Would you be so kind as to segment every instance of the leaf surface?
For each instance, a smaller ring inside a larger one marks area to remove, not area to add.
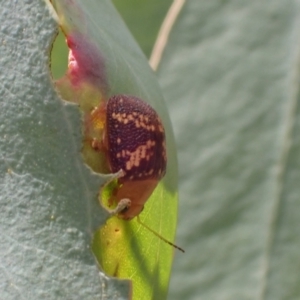
[[[80,155],[81,139],[81,122],[78,110],[75,106],[66,105],[57,97],[50,79],[48,50],[56,27],[44,2],[40,1],[32,3],[25,1],[1,1],[0,62],[0,91],[1,95],[0,104],[0,170],[0,201],[1,205],[0,218],[1,233],[0,238],[0,265],[1,299],[93,299],[103,294],[103,300],[112,297],[123,300],[128,293],[128,286],[121,282],[111,281],[99,272],[90,249],[90,243],[93,232],[106,218],[94,199],[102,180],[84,165]]]
[[[104,1],[100,4],[96,1],[89,1],[83,4],[79,1],[52,1],[57,12],[63,31],[68,35],[80,34],[93,44],[104,60],[106,81],[108,86],[107,97],[118,94],[128,94],[137,96],[148,102],[156,109],[163,121],[166,130],[168,163],[167,175],[161,182],[145,205],[145,209],[140,216],[141,220],[158,233],[170,241],[174,239],[177,214],[177,195],[176,191],[177,179],[177,172],[176,153],[169,119],[158,84],[143,55],[138,48],[109,1]],[[164,299],[167,293],[172,258],[173,248],[166,244],[144,228],[134,219],[130,221],[122,221],[115,217],[110,219],[102,229],[96,234],[93,245],[94,252],[101,266],[108,275],[133,280],[133,299],[149,299],[153,298]]]
[[[258,1],[204,1],[192,0],[186,2],[173,28],[161,61],[158,73],[174,126],[179,151],[180,171],[180,215],[179,238],[189,254],[176,261],[172,278],[169,299],[300,299],[299,273],[300,263],[299,246],[300,209],[299,132],[300,128],[299,97],[299,1],[274,1],[270,3]]]
[[[49,66],[49,51],[56,27],[44,2],[38,1],[33,4],[27,1],[15,2],[1,0],[0,63],[1,91],[0,110],[0,168],[1,206],[0,217],[1,236],[0,259],[1,297],[5,299],[127,299],[129,291],[128,283],[111,279],[98,270],[90,248],[93,235],[96,228],[105,222],[106,216],[95,199],[103,180],[84,164],[80,154],[82,142],[81,131],[82,127],[80,113],[76,106],[64,103],[55,93],[50,77]],[[110,85],[114,93],[127,93],[136,94],[146,99],[159,110],[167,129],[170,165],[169,174],[156,192],[155,200],[159,197],[159,205],[154,201],[149,202],[144,221],[159,222],[154,228],[161,227],[167,232],[166,236],[171,240],[174,235],[176,216],[176,182],[177,178],[175,154],[170,125],[158,86],[152,73],[144,67],[141,75],[130,70],[140,70],[141,65],[146,65],[143,57],[117,17],[109,3],[105,1],[104,9],[100,11],[105,27],[110,27],[114,33],[114,40],[100,34],[103,39],[108,42],[104,47],[108,53],[112,48],[110,59]],[[160,274],[151,284],[158,287],[156,291],[164,297],[167,289],[173,249],[157,240],[150,246],[146,246],[150,253],[138,252],[148,264],[150,256],[155,267],[155,275]],[[170,204],[171,216],[165,225],[162,217],[164,210],[160,196],[166,196],[166,202]],[[129,47],[131,56],[137,56],[121,63],[125,47]],[[151,233],[147,233],[142,239],[134,232],[130,234],[138,240],[152,240]],[[122,47],[118,44],[118,34],[123,35],[123,29],[125,33]],[[122,69],[133,76],[124,79]],[[147,270],[140,267],[139,274],[145,276]],[[165,261],[161,262],[160,254]]]

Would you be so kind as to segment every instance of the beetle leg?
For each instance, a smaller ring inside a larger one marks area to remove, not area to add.
[[[102,207],[110,213],[111,213],[111,211],[110,209],[109,209],[103,204],[102,199],[102,195],[104,190],[110,183],[119,178],[123,177],[125,173],[124,172],[121,168],[118,172],[111,174],[110,178],[103,184],[100,190],[100,201],[99,201]],[[120,203],[119,203],[117,207],[116,208],[112,210],[113,211],[116,210]]]

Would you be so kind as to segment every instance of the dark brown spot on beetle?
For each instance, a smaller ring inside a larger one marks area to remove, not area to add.
[[[107,155],[111,171],[115,173],[122,169],[126,171],[126,175],[119,179],[120,184],[128,180],[135,180],[154,179],[159,180],[164,176],[166,169],[166,164],[165,135],[161,120],[153,108],[149,105],[136,97],[123,95],[118,95],[110,98],[107,103],[106,125]]]

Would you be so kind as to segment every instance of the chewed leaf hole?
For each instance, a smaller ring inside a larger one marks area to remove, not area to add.
[[[51,49],[50,71],[52,76],[53,84],[59,96],[63,100],[77,104],[82,116],[82,134],[83,136],[81,153],[86,164],[94,171],[101,174],[108,174],[109,172],[105,155],[103,150],[102,139],[105,121],[106,85],[104,61],[93,43],[85,36],[77,31],[70,31],[66,33],[65,28],[59,30]]]

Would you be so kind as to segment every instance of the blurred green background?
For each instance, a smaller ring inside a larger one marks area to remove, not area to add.
[[[143,0],[112,0],[113,3],[121,15],[123,19],[129,28],[132,34],[139,44],[141,48],[147,57],[150,57],[150,55],[162,22],[164,19],[172,0],[153,0],[149,1]]]

